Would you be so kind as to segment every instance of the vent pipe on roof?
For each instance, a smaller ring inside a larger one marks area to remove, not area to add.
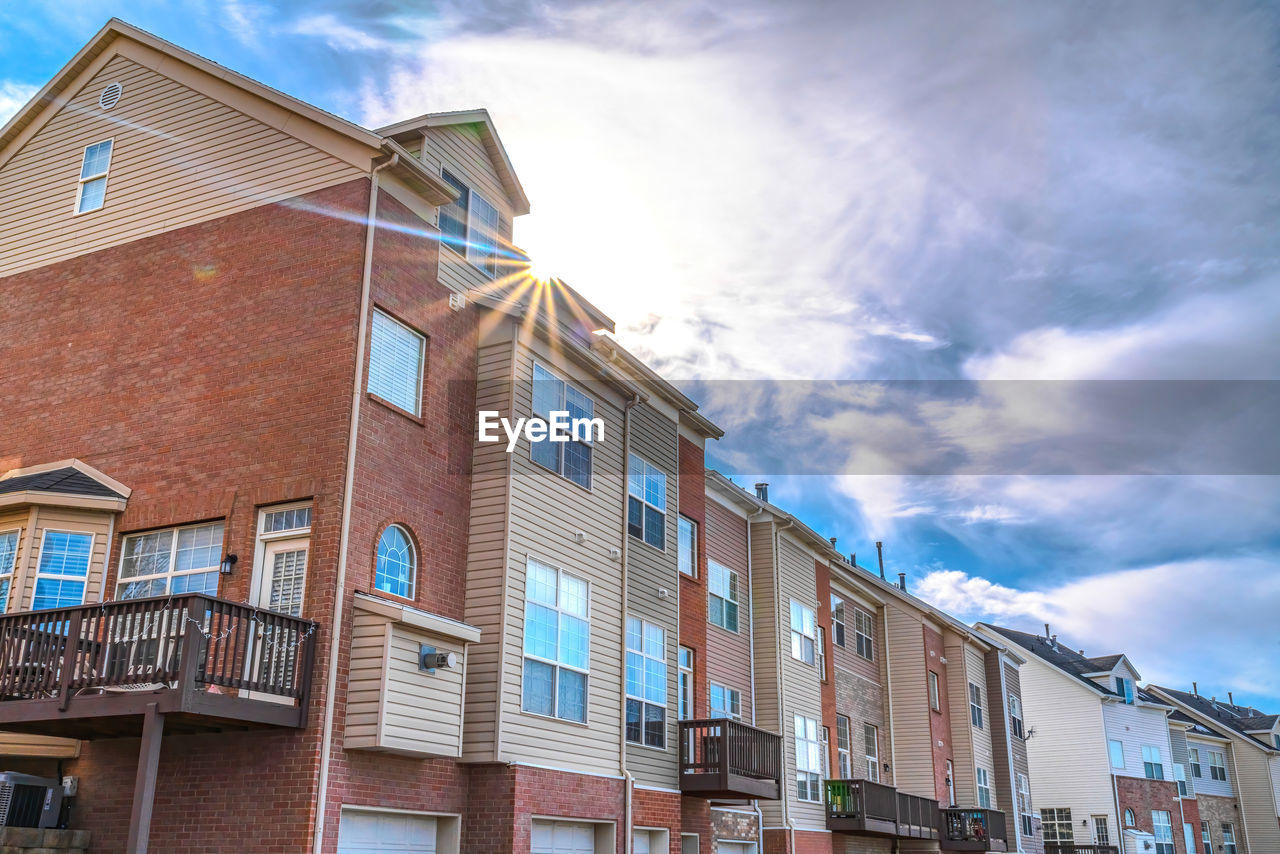
[[[856,567],[857,566],[856,555],[855,551],[849,554],[849,560],[850,564]]]
[[[1050,637],[1050,625],[1047,623],[1045,623],[1045,638],[1047,641]]]
[[[1232,691],[1228,691],[1228,698],[1229,704],[1233,705],[1234,706],[1233,692]]]
[[[755,491],[758,499],[764,502],[768,502],[768,482],[759,482],[755,484]]]
[[[1081,657],[1085,657],[1085,653],[1083,649],[1079,649],[1078,652]]]
[[[836,546],[837,542],[837,537],[830,537],[829,539],[830,543],[833,548]]]
[[[1193,695],[1198,696],[1198,683],[1194,680],[1192,684],[1193,690]]]
[[[880,578],[885,579],[885,574],[883,556],[883,545],[882,541],[876,541],[876,545],[879,567]]]
[[[1052,648],[1056,651],[1058,650],[1057,637],[1055,633],[1050,640],[1050,644]]]
[[[907,590],[906,579],[906,572],[899,572],[898,575],[899,581],[898,585],[904,592]]]

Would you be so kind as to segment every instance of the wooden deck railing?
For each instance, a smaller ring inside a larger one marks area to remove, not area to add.
[[[898,804],[896,788],[866,780],[855,780],[835,779],[825,781],[827,811],[830,816],[844,818],[858,818],[898,822]]]
[[[1119,846],[1098,844],[1091,844],[1077,845],[1073,843],[1061,843],[1045,842],[1045,854],[1120,854]]]
[[[301,701],[306,697],[315,647],[315,622],[201,594],[114,601],[69,608],[0,615],[0,702],[57,698],[64,710],[71,695],[114,690],[172,687],[200,690],[213,686],[235,692],[253,692]]]
[[[1005,815],[1002,811],[986,809],[945,808],[940,811],[942,816],[942,842],[975,843],[988,843],[994,840],[1005,842],[1007,838]]]
[[[926,798],[902,792],[897,792],[899,827],[906,829],[905,835],[922,838],[937,838],[940,816],[938,802],[934,799]]]
[[[708,719],[680,721],[680,783],[683,792],[701,794],[705,797],[756,797],[775,799],[779,797],[781,784],[781,738],[776,734],[731,719]]]

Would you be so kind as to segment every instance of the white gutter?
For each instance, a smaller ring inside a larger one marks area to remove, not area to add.
[[[400,154],[393,154],[390,159],[372,168],[362,277],[359,318],[345,477],[335,599],[328,670],[316,809],[315,828],[312,847],[313,854],[322,854],[325,814],[327,806],[327,785],[332,748],[333,722],[340,649],[339,643],[345,593],[345,583],[350,527],[360,409],[368,332],[372,263],[376,225],[379,172],[399,163]]]

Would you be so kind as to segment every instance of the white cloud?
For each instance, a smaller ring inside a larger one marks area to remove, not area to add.
[[[6,122],[35,95],[39,87],[10,80],[0,81],[0,126]]]

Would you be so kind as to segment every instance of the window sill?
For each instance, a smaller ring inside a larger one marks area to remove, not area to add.
[[[420,426],[425,426],[425,420],[421,417],[410,412],[387,400],[372,392],[366,392],[368,398],[372,401],[412,422],[416,423]]]
[[[593,490],[592,486],[584,486],[568,477],[562,473],[546,466],[532,458],[531,449],[524,452],[530,463],[538,469],[552,475],[560,480],[588,493],[593,495]],[[529,446],[528,441],[522,439],[522,444]],[[521,449],[516,449],[512,453],[516,453]]]
[[[582,722],[539,713],[521,709],[520,714],[540,720],[558,723],[589,730],[590,726],[587,722]]]
[[[707,623],[708,627],[713,628],[731,635],[736,636],[742,635],[740,630],[732,630],[718,624],[711,622],[708,618]]]
[[[661,548],[655,546],[647,541],[628,532],[628,537],[634,542],[645,546],[664,556],[668,553],[665,547]]]
[[[374,596],[388,600],[398,604],[407,605],[416,608],[420,608],[415,599],[403,597],[385,590],[374,587],[371,587],[368,595]]]
[[[487,280],[492,281],[498,280],[499,276],[495,274],[491,274],[471,260],[465,253],[450,245],[441,241],[441,248],[448,251],[457,258],[477,272]]]
[[[628,748],[640,748],[656,752],[666,753],[670,752],[670,748],[665,746],[663,747],[658,747],[628,740],[624,741]]]

